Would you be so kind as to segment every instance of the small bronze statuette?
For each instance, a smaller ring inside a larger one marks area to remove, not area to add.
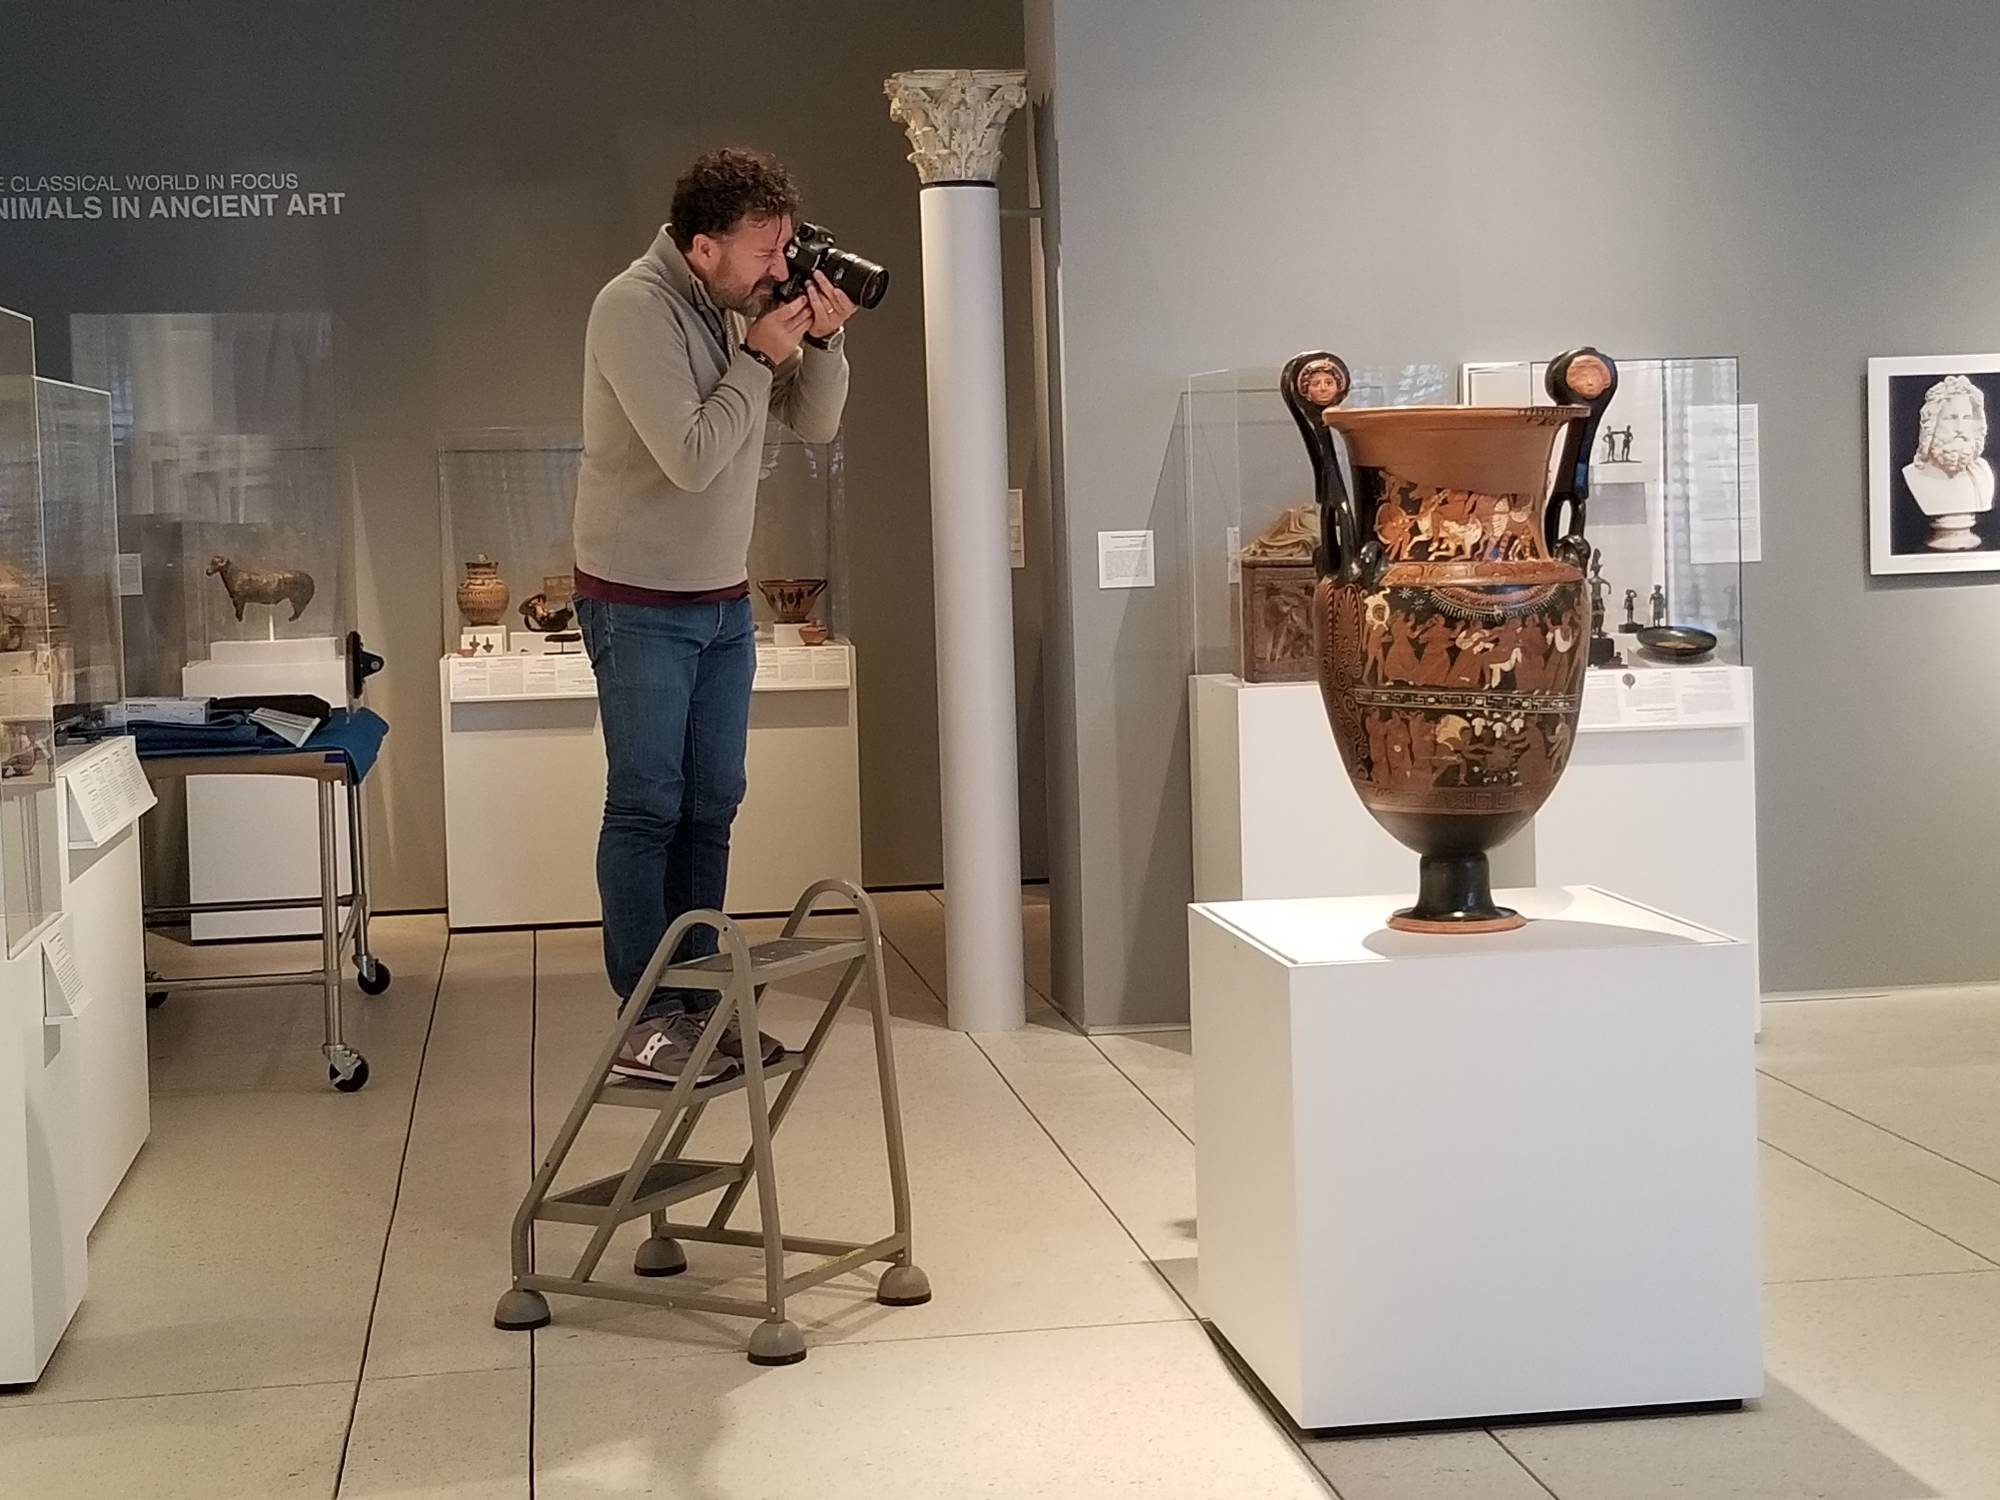
[[[289,620],[296,621],[315,595],[313,576],[302,570],[242,570],[227,555],[212,555],[206,571],[209,576],[219,575],[234,608],[235,618],[241,622],[247,604],[275,606],[285,603],[292,605]]]

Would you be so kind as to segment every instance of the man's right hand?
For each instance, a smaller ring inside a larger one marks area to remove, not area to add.
[[[750,325],[745,337],[746,344],[769,359],[775,365],[781,365],[797,352],[812,322],[813,311],[807,299],[801,297],[775,306]]]

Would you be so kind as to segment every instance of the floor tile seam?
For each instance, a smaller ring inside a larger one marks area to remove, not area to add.
[[[534,929],[530,936],[529,1023],[527,1082],[527,1155],[533,1177],[539,1177],[540,1167],[536,1151],[538,1132],[537,1088],[541,978],[540,929]],[[527,1366],[528,1378],[525,1443],[526,1487],[527,1500],[534,1500],[536,1489],[540,1330],[528,1330]],[[531,1271],[535,1268],[536,1238],[531,1229],[528,1238],[528,1264]],[[513,1230],[510,1223],[509,1251],[511,1264]]]
[[[1912,1214],[1843,1179],[1831,1171],[1804,1159],[1792,1151],[1768,1141],[1762,1141],[1763,1146],[1780,1155],[1886,1209],[1927,1232],[1961,1249],[1992,1269],[2000,1269],[2000,1263],[1940,1229],[1926,1223]]]
[[[58,1408],[119,1402],[171,1401],[223,1396],[256,1394],[268,1391],[285,1391],[341,1388],[346,1389],[353,1383],[350,1377],[342,1376],[325,1380],[290,1381],[146,1392],[123,1392],[79,1397],[9,1401],[0,1398],[0,1415],[13,1411],[46,1411]]]
[[[1000,1080],[1066,1163],[1146,1261],[1167,1285],[1169,1290],[1187,1311],[1190,1317],[1199,1318],[1198,1312],[1164,1272],[1133,1231],[1111,1205],[1097,1186],[1081,1169],[1047,1124],[1029,1104],[977,1037],[973,1035],[969,1038]]]
[[[1765,1287],[1855,1284],[1913,1279],[1980,1278],[2000,1275],[2000,1267],[1918,1272],[1886,1273],[1847,1277],[1805,1278],[1764,1282]]]
[[[888,932],[884,931],[882,937],[884,947],[899,957],[928,997],[949,1016],[948,1007],[943,996],[939,994],[908,954]]]
[[[2000,1266],[1990,1265],[1982,1268],[1965,1268],[1945,1270],[1870,1273],[1859,1275],[1842,1276],[1796,1277],[1769,1279],[1762,1283],[1765,1287],[1832,1284],[1946,1277],[1974,1277],[2000,1274]]]
[[[1051,1334],[1116,1331],[1130,1329],[1199,1326],[1199,1320],[1192,1317],[1172,1317],[889,1336],[866,1339],[837,1339],[813,1342],[811,1326],[806,1328],[809,1351],[856,1350],[903,1345],[1020,1338]],[[587,1369],[591,1370],[658,1365],[676,1365],[688,1361],[744,1358],[741,1346],[588,1360],[558,1360],[547,1365],[551,1373]]]
[[[1142,1086],[1088,1033],[1082,1033],[1102,1058],[1130,1084],[1133,1089],[1178,1133],[1193,1147],[1195,1139],[1151,1095],[1146,1089]]]
[[[1939,1150],[1812,1092],[1801,1085],[1760,1067],[1759,1074],[1803,1096],[1913,1148],[2000,1188],[2000,1178],[1959,1160]]]
[[[1498,1431],[1492,1428],[1484,1428],[1483,1430],[1534,1483],[1554,1500],[1561,1500],[1556,1491],[1538,1474],[1529,1465],[1524,1458],[1510,1447]]]
[[[1763,1146],[1768,1150],[1773,1150],[1791,1162],[1797,1162],[1809,1172],[1817,1172],[1829,1182],[1835,1182],[1850,1192],[1855,1192],[1873,1204],[1911,1222],[1928,1234],[1935,1234],[1947,1244],[1953,1244],[1992,1270],[2000,1270],[2000,1263],[1990,1256],[1982,1254],[1961,1240],[1955,1240],[1949,1234],[1925,1222],[1913,1214],[1875,1196],[1865,1188],[1861,1188],[1829,1172],[1822,1166],[1817,1166],[1805,1158],[1781,1146],[1776,1146],[1767,1140]],[[1850,1276],[1829,1276],[1821,1280],[1864,1280],[1864,1278],[1850,1278]]]
[[[337,1462],[332,1493],[337,1498],[342,1490],[363,1385],[367,1377],[367,1367],[399,1208],[422,1091],[423,1076],[449,959],[450,935],[447,930],[430,998],[429,1014],[415,1062],[404,1129],[404,1138],[377,1261],[375,1280]]]

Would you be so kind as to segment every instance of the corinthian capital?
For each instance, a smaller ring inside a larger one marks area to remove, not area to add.
[[[908,159],[916,165],[921,183],[993,181],[997,175],[1005,126],[1012,113],[1026,102],[1025,70],[938,70],[903,71],[884,81],[892,119],[904,124],[914,149]]]

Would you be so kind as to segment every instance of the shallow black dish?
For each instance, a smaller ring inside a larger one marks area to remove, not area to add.
[[[1673,625],[1644,627],[1637,632],[1637,639],[1642,649],[1655,658],[1678,663],[1693,663],[1706,659],[1718,644],[1718,637],[1713,633],[1697,627]]]

